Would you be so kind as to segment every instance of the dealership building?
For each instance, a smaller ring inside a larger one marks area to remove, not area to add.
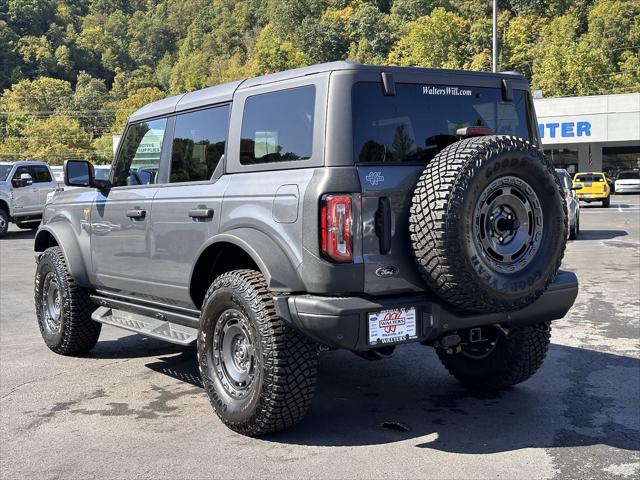
[[[566,169],[572,173],[579,171],[603,171],[613,175],[623,169],[640,168],[640,93],[627,94],[534,99],[539,130],[545,152],[557,167]]]

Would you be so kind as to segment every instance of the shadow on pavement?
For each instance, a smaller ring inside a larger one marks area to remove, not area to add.
[[[0,242],[13,240],[24,239],[34,239],[36,231],[28,229],[29,230],[9,230],[1,239],[0,237]]]
[[[377,362],[364,361],[347,352],[329,352],[321,356],[320,375],[313,404],[306,418],[291,430],[263,437],[263,441],[286,444],[325,446],[354,446],[382,444],[415,440],[417,447],[456,453],[480,454],[510,451],[526,448],[546,448],[603,444],[626,450],[640,450],[640,410],[637,405],[640,394],[640,359],[553,344],[541,370],[527,382],[502,392],[482,392],[465,389],[449,376],[430,349],[415,344],[398,350],[394,358]],[[194,350],[188,350],[147,365],[152,370],[201,387]]]
[[[627,236],[628,232],[624,230],[587,230],[581,229],[579,235],[578,240],[604,240],[611,239],[619,237]]]

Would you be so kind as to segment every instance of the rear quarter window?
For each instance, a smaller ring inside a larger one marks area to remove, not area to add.
[[[311,158],[313,143],[315,92],[314,85],[295,88],[261,94],[248,97],[245,101],[241,133],[240,156],[240,164],[245,165],[290,161],[305,160]]]

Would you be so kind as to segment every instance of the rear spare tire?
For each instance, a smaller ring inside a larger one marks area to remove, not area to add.
[[[411,241],[420,272],[429,287],[441,298],[457,309],[478,312],[504,312],[520,309],[534,302],[544,291],[555,276],[562,260],[568,234],[567,213],[560,182],[552,166],[537,147],[522,139],[511,136],[486,136],[466,139],[446,147],[427,166],[419,179],[413,196],[410,221]]]

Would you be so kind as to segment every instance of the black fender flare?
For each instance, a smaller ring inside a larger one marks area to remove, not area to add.
[[[291,292],[296,291],[304,291],[305,287],[297,271],[298,265],[294,265],[289,257],[281,246],[264,232],[251,228],[238,228],[214,236],[201,246],[196,256],[197,259],[191,270],[189,284],[192,284],[195,269],[204,252],[216,244],[229,243],[239,247],[249,255],[258,267],[264,276],[270,290]]]
[[[70,272],[78,285],[85,287],[91,287],[86,266],[83,259],[76,235],[73,230],[71,225],[63,222],[55,222],[40,227],[37,232],[34,243],[34,252],[42,252],[50,246],[49,236],[51,236],[62,250]]]

